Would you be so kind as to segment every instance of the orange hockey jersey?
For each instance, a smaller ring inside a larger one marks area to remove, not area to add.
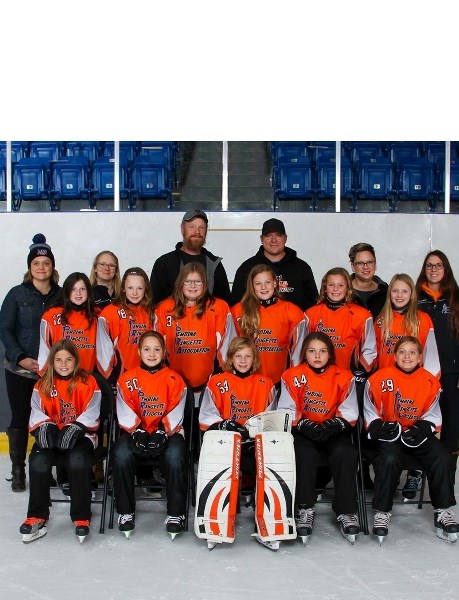
[[[108,378],[117,362],[117,352],[121,359],[121,372],[135,367],[140,364],[140,357],[138,353],[138,344],[140,336],[146,331],[153,329],[153,325],[147,312],[143,307],[132,305],[128,311],[119,306],[113,304],[105,307],[100,314],[98,321],[96,349],[98,371]]]
[[[203,396],[199,417],[200,428],[205,431],[212,425],[225,419],[232,419],[243,425],[252,416],[271,409],[276,395],[274,385],[271,379],[265,375],[255,374],[242,378],[230,372],[224,372],[213,376],[209,380]]]
[[[269,377],[277,384],[280,380],[282,374],[287,367],[289,358],[292,365],[298,364],[300,351],[305,335],[305,321],[303,311],[291,302],[280,299],[277,302],[267,307],[260,305],[260,322],[258,334],[255,342],[258,350],[261,363],[261,372]],[[238,335],[243,335],[241,330],[242,304],[238,303],[231,308]]]
[[[63,339],[68,339],[75,343],[78,350],[80,358],[80,367],[87,371],[94,370],[96,363],[96,342],[97,318],[95,317],[90,328],[85,312],[71,311],[67,318],[67,323],[64,324],[62,320],[62,307],[57,307],[47,310],[42,317],[40,327],[40,341],[38,359],[39,371],[42,375],[51,346],[56,342]]]
[[[403,315],[394,311],[392,324],[390,330],[389,336],[385,342],[383,326],[381,319],[377,319],[374,324],[378,353],[378,366],[380,369],[395,364],[394,352],[394,348],[397,341],[406,334],[403,327]],[[419,328],[418,338],[423,348],[423,366],[436,377],[440,378],[440,364],[436,340],[432,321],[429,315],[422,311],[418,310]]]
[[[213,373],[215,358],[222,367],[226,359],[229,344],[236,334],[234,325],[229,307],[225,301],[216,298],[214,304],[208,305],[201,319],[195,318],[195,307],[187,307],[183,318],[177,319],[173,316],[174,302],[173,298],[167,298],[159,304],[155,311],[155,329],[163,335],[165,340],[170,366],[179,373],[192,388],[198,388],[205,385],[209,377]]]
[[[68,389],[72,381],[54,378],[54,386],[50,396],[45,396],[38,388],[37,383],[32,393],[31,402],[31,412],[29,422],[29,432],[33,431],[46,421],[53,421],[61,429],[66,425],[77,421],[86,426],[87,430],[85,436],[91,440],[96,449],[98,441],[96,432],[99,424],[101,393],[95,379],[89,373],[86,384],[81,382],[77,384],[69,396]]]
[[[330,365],[323,373],[316,373],[305,362],[285,371],[281,380],[281,391],[277,408],[281,410],[288,410],[295,414],[293,422],[295,426],[299,419],[304,418],[319,423],[337,416],[343,418],[352,425],[356,423],[358,416],[358,407],[354,377],[350,371],[340,369],[334,365]]]
[[[366,383],[364,399],[364,411],[365,425],[367,429],[373,420],[380,419],[387,421],[396,421],[400,423],[403,430],[413,425],[417,419],[422,419],[429,421],[435,425],[437,432],[441,429],[442,418],[439,406],[440,385],[437,379],[428,371],[421,367],[410,374],[405,373],[394,365],[379,370],[368,378]]]
[[[182,427],[187,391],[186,385],[181,376],[170,368],[164,367],[153,374],[139,367],[135,367],[121,374],[118,380],[116,405],[117,409],[117,417],[120,428],[130,433],[139,427],[150,433],[160,428],[164,430],[169,436],[175,433],[183,433]]]
[[[336,366],[342,369],[356,370],[361,366],[367,373],[371,372],[376,363],[377,355],[376,342],[372,316],[368,310],[353,303],[346,304],[336,310],[329,309],[325,303],[320,303],[306,310],[306,332],[308,333],[320,331],[328,335],[331,339],[335,348]]]

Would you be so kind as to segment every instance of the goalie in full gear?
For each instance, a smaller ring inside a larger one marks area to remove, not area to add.
[[[326,457],[333,477],[335,492],[332,507],[336,514],[343,535],[352,545],[360,529],[356,511],[356,478],[357,460],[350,433],[358,418],[358,406],[354,379],[351,372],[336,366],[334,348],[331,340],[325,333],[315,332],[306,336],[301,351],[301,364],[285,371],[282,377],[278,410],[290,410],[295,414],[293,432],[296,461],[296,504],[297,508],[296,525],[298,535],[305,545],[312,532],[315,512],[314,506],[317,496],[316,486],[317,472],[322,457]]]
[[[430,496],[434,510],[434,525],[439,538],[456,543],[459,526],[450,507],[456,504],[454,493],[454,479],[451,454],[435,435],[441,428],[442,419],[439,405],[440,385],[435,376],[422,367],[422,346],[418,339],[412,336],[403,336],[396,342],[394,350],[396,364],[379,370],[370,377],[366,384],[364,402],[365,426],[371,439],[375,441],[376,453],[373,463],[375,473],[374,490],[372,505],[375,510],[373,532],[381,544],[388,533],[393,499],[402,469],[403,454],[416,456],[427,476]]]
[[[240,487],[240,473],[252,475],[252,481],[257,473],[257,486],[259,480],[263,481],[267,466],[263,461],[269,460],[268,453],[264,453],[265,440],[250,438],[248,428],[244,425],[250,418],[273,408],[275,397],[275,388],[271,378],[258,373],[260,364],[255,344],[250,339],[238,337],[231,340],[223,373],[211,377],[204,392],[199,417],[200,429],[205,432],[198,473],[198,484],[195,527],[197,536],[208,540],[209,549],[215,548],[216,543],[227,542],[231,543],[234,539],[234,522]],[[270,535],[269,528],[263,524],[263,508],[258,504],[263,504],[263,495],[257,488],[256,499],[257,523],[258,532],[255,536],[262,544],[275,551],[279,546],[279,539],[288,539],[294,526],[293,517],[289,526],[280,527],[287,530],[287,535]],[[282,432],[271,432],[280,438],[285,435],[289,439],[281,445],[287,449],[283,460],[287,462],[288,471],[294,476],[293,453],[288,454],[290,434]],[[225,510],[218,512],[218,517],[213,518],[221,497]],[[287,484],[283,489],[287,497],[292,495]],[[250,430],[256,434],[258,428],[256,423]],[[287,505],[284,513],[292,512]],[[257,463],[255,456],[255,443],[257,447]],[[261,468],[262,476],[258,476]]]

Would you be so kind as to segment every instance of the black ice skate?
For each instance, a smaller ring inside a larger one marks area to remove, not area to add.
[[[373,534],[377,536],[379,541],[380,545],[383,543],[384,539],[388,534],[388,527],[390,520],[391,516],[391,512],[376,512],[374,516]]]
[[[46,524],[47,520],[43,518],[29,517],[24,522],[20,527],[20,533],[24,535],[22,539],[23,543],[30,543],[46,535],[47,531]]]
[[[434,509],[434,525],[436,529],[436,534],[441,539],[453,543],[457,542],[457,533],[459,530],[459,524],[454,519],[454,515],[452,511],[448,509]]]
[[[340,514],[337,518],[340,525],[340,530],[344,538],[352,545],[354,544],[356,535],[360,532],[360,528],[358,520],[356,514]]]
[[[185,518],[184,514],[179,516],[167,516],[165,521],[166,527],[167,532],[171,535],[172,541],[175,539],[176,535],[182,533],[185,529]]]
[[[421,487],[423,472],[420,470],[412,470],[407,473],[407,478],[404,486],[402,492],[402,496],[404,497],[404,501],[411,500],[415,498],[417,492]]]
[[[300,538],[303,544],[306,545],[312,532],[313,522],[314,522],[315,510],[314,508],[300,508],[297,516],[295,520],[296,522],[297,537]]]
[[[118,517],[118,528],[120,532],[124,533],[124,534],[128,540],[135,527],[135,517],[134,513],[128,513],[126,514],[120,514]]]
[[[78,538],[80,542],[82,544],[86,537],[89,533],[90,527],[90,521],[88,520],[76,520],[75,522],[74,520],[75,529],[75,533],[78,537]]]

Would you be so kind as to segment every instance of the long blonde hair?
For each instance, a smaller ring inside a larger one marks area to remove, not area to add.
[[[353,300],[353,293],[352,282],[349,274],[347,270],[341,267],[336,267],[327,271],[323,277],[321,283],[319,295],[317,302],[317,304],[325,303],[326,294],[327,280],[329,276],[334,276],[338,275],[342,277],[345,281],[347,286],[347,290],[346,295],[344,301],[345,304],[350,304]]]
[[[54,386],[55,371],[54,366],[54,360],[57,353],[63,350],[72,355],[75,360],[75,365],[68,388],[68,394],[71,395],[78,382],[87,383],[88,377],[88,373],[80,368],[80,359],[77,347],[75,345],[71,340],[63,339],[56,342],[51,348],[47,359],[45,372],[37,384],[38,389],[46,396],[50,396]]]
[[[256,276],[262,273],[269,273],[276,284],[273,296],[280,298],[279,294],[276,275],[272,268],[264,264],[254,265],[248,276],[246,290],[241,300],[242,311],[241,326],[241,330],[244,336],[253,339],[257,338],[260,322],[260,300],[256,295],[253,282]]]
[[[410,336],[417,337],[419,332],[420,320],[418,315],[417,298],[416,288],[413,280],[408,274],[400,273],[393,276],[388,286],[385,303],[381,311],[376,320],[381,326],[384,342],[386,342],[390,336],[394,313],[391,300],[391,291],[396,281],[400,281],[408,286],[411,292],[410,300],[406,306],[406,313],[404,314],[402,323],[405,335]]]
[[[120,294],[121,286],[121,280],[119,266],[119,262],[117,256],[112,252],[108,250],[105,250],[98,253],[94,259],[89,279],[92,286],[98,285],[97,277],[96,272],[96,266],[100,259],[103,254],[107,254],[111,256],[116,266],[115,272],[111,284],[113,287],[113,294],[114,298],[118,298]]]

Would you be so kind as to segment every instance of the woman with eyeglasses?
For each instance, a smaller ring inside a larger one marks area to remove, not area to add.
[[[132,267],[127,269],[122,278],[119,299],[105,307],[100,314],[98,322],[96,346],[97,364],[98,371],[112,383],[117,372],[122,373],[139,365],[138,343],[142,333],[153,328],[154,308],[152,295],[148,277],[143,269],[139,267]]]
[[[98,314],[117,297],[118,297],[121,289],[121,281],[119,269],[119,262],[117,257],[112,251],[102,251],[95,256],[89,279],[93,289],[95,305]]]
[[[354,295],[354,301],[359,305],[367,309],[371,312],[374,320],[378,316],[382,309],[385,302],[388,287],[386,282],[382,281],[379,277],[375,275],[377,265],[374,247],[367,243],[361,242],[352,246],[349,251],[349,256],[351,267],[353,272],[351,276],[352,287]]]
[[[164,336],[166,344],[170,366],[181,375],[196,394],[204,388],[209,377],[225,364],[229,343],[236,334],[234,324],[228,304],[223,300],[213,297],[208,290],[206,271],[200,263],[191,262],[182,267],[176,280],[172,296],[162,301],[155,309],[155,329]]]
[[[459,299],[459,288],[454,276],[450,263],[446,255],[441,250],[433,250],[427,254],[423,262],[422,268],[416,283],[418,295],[418,305],[421,310],[427,312],[432,320],[439,353],[441,372],[440,382],[442,389],[440,400],[440,405],[443,421],[440,439],[453,454],[454,467],[456,465],[459,446]]]

